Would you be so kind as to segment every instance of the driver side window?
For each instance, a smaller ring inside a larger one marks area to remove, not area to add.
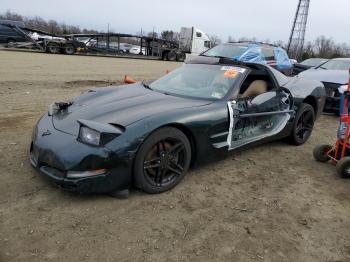
[[[238,97],[242,99],[252,98],[256,96],[270,91],[276,88],[272,80],[270,75],[266,71],[253,69],[249,74],[242,84],[240,90],[239,95]]]

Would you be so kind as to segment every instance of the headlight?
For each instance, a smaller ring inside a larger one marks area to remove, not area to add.
[[[113,124],[105,124],[91,121],[87,120],[76,120],[80,125],[78,140],[84,143],[95,146],[103,146],[122,134],[125,130],[125,128],[119,125]]]
[[[80,129],[79,134],[79,138],[82,142],[96,146],[99,146],[100,144],[100,140],[101,136],[100,132],[97,131],[85,126],[81,126]]]
[[[346,90],[347,92],[348,86],[348,85],[343,85],[339,87],[338,90],[340,94],[343,94]]]

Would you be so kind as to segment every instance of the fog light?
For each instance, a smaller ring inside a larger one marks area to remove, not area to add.
[[[68,171],[67,173],[67,177],[70,178],[76,178],[89,177],[99,175],[106,173],[106,169],[97,169],[99,170],[85,171]]]

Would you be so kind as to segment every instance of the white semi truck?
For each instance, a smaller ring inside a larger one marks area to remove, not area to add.
[[[211,43],[208,35],[199,29],[194,27],[186,28],[188,27],[182,27],[180,31],[179,39],[180,49],[184,51],[185,53],[189,54],[198,55],[206,51],[211,47]]]

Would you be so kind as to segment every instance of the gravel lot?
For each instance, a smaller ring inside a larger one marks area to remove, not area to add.
[[[332,165],[314,162],[311,151],[315,145],[321,143],[334,143],[338,119],[333,116],[322,116],[317,123],[311,138],[306,145],[295,147],[279,141],[232,154],[224,160],[195,169],[172,191],[159,195],[148,195],[134,190],[128,199],[121,200],[102,195],[94,196],[81,196],[63,192],[51,184],[30,167],[28,153],[32,128],[50,102],[71,98],[92,87],[119,83],[123,75],[128,74],[138,79],[153,80],[182,64],[169,62],[78,56],[50,55],[37,53],[0,51],[0,261],[227,261],[350,261],[350,181],[338,178]]]

